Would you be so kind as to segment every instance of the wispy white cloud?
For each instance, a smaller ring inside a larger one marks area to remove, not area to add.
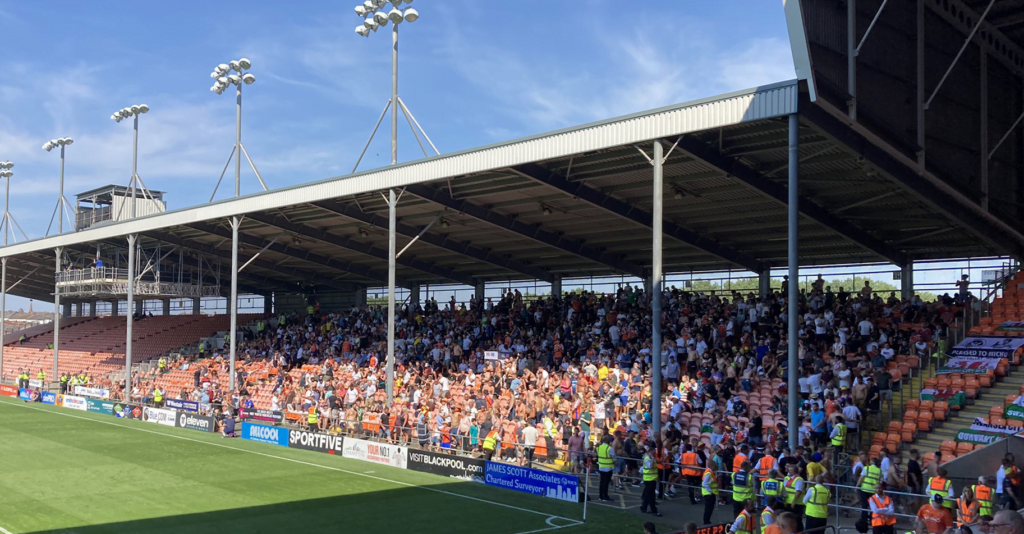
[[[779,39],[757,39],[739,40],[736,45],[724,46],[705,31],[698,21],[679,20],[662,24],[657,32],[637,31],[627,35],[609,31],[596,22],[589,28],[590,36],[583,37],[601,43],[605,50],[594,50],[597,61],[563,56],[525,57],[512,50],[480,45],[487,41],[464,31],[452,33],[444,52],[463,78],[488,95],[509,118],[533,128],[547,129],[577,124],[788,79],[794,75],[788,44]]]

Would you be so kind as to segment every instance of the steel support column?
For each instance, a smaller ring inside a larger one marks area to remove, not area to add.
[[[5,341],[6,321],[6,292],[7,288],[6,284],[7,266],[8,257],[0,258],[0,383],[2,383],[3,371],[4,345]]]
[[[388,262],[388,291],[387,322],[387,362],[386,385],[386,403],[389,408],[392,404],[394,395],[395,335],[395,317],[396,313],[395,300],[396,268],[396,227],[397,217],[396,213],[397,203],[396,191],[392,187],[389,191],[389,203]],[[392,159],[395,164],[396,150],[393,145]],[[397,54],[397,40],[394,47]]]
[[[915,98],[916,108],[917,160],[919,167],[924,168],[926,161],[925,108],[926,97],[925,84],[925,0],[916,0],[916,77]]]
[[[553,277],[551,288],[552,286],[552,296],[557,299],[562,299],[563,296],[562,291],[562,277],[558,275]]]
[[[53,371],[52,378],[58,377],[59,352],[60,340],[59,342],[61,310],[60,288],[55,282],[54,291],[54,305],[53,348]],[[55,276],[61,272],[62,268],[62,259],[63,247],[55,247]]]
[[[662,288],[663,278],[662,274],[663,260],[663,207],[664,187],[663,167],[664,161],[663,148],[659,140],[653,143],[653,156],[652,235],[651,298],[652,330],[652,406],[651,410],[653,439],[657,440],[661,438],[661,389],[662,357]]]
[[[989,167],[988,116],[988,53],[984,47],[979,47],[980,51],[979,66],[980,90],[979,100],[980,104],[979,117],[980,126],[979,139],[980,152],[979,169],[981,200],[981,206],[985,211],[989,211]]]
[[[420,284],[414,284],[409,289],[409,297],[407,301],[408,308],[410,317],[415,315],[417,306],[421,301]]]
[[[798,411],[799,347],[799,249],[798,245],[799,215],[799,119],[797,114],[789,115],[788,188],[788,271],[789,278],[787,303],[788,339],[788,425],[789,433],[788,444],[791,450],[795,450],[798,445],[798,431],[800,420]]]
[[[163,298],[162,301],[162,315],[167,316],[171,315],[171,303],[169,298]]]
[[[771,273],[770,269],[766,269],[758,273],[758,280],[759,296],[763,298],[767,296],[771,293]]]
[[[74,306],[74,317],[83,317],[84,315],[83,310],[84,312],[84,303],[82,302],[76,302]]]
[[[914,276],[913,261],[901,266],[901,299],[905,301],[911,298],[914,293]]]
[[[201,298],[192,298],[192,315],[201,315]]]
[[[232,266],[231,271],[230,298],[229,304],[230,312],[229,348],[230,352],[230,374],[229,383],[230,390],[234,391],[236,384],[236,371],[235,367],[237,343],[237,301],[238,279],[238,232],[240,224],[240,218],[236,216],[231,218],[230,223],[232,232],[231,259]],[[236,197],[237,195],[237,183],[236,185]]]
[[[128,269],[126,333],[125,360],[125,392],[126,401],[131,401],[130,397],[131,391],[131,376],[133,339],[133,328],[134,316],[133,312],[134,292],[134,288],[136,273],[135,267],[137,234],[129,234],[127,237],[129,252],[128,250]],[[118,308],[115,301],[114,309]]]
[[[264,300],[264,314],[268,316],[273,315],[274,293],[268,293],[263,296]]]
[[[847,10],[847,71],[848,77],[847,84],[848,100],[847,104],[849,117],[853,120],[857,120],[856,83],[856,57],[857,53],[856,46],[856,0],[846,0]]]

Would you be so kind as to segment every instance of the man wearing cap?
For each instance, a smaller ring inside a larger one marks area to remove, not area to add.
[[[649,441],[644,444],[645,451],[642,459],[642,463],[641,467],[642,471],[643,489],[640,511],[644,513],[650,513],[655,516],[661,516],[657,509],[656,499],[655,499],[657,488],[659,472],[654,455],[655,451],[655,445],[653,441]]]
[[[919,531],[926,530],[931,534],[943,534],[946,530],[954,525],[954,521],[951,513],[944,505],[944,499],[942,495],[934,494],[929,503],[922,506],[918,512],[917,517]]]

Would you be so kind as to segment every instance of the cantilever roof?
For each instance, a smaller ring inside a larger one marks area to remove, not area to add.
[[[384,284],[386,279],[387,207],[379,192],[392,188],[405,189],[398,208],[399,250],[433,221],[438,220],[398,261],[399,284],[487,281],[620,273],[641,276],[650,269],[651,168],[647,158],[654,140],[665,145],[665,267],[667,271],[719,269],[757,270],[784,264],[786,256],[786,199],[787,116],[808,105],[795,80],[450,154],[173,211],[0,248],[14,277],[39,269],[12,293],[42,299],[52,291],[53,249],[59,246],[74,255],[88,256],[97,242],[122,244],[129,233],[227,258],[228,217],[243,215],[240,263],[267,247],[239,276],[242,291],[263,292]],[[978,238],[978,230],[916,197],[894,174],[900,169],[869,166],[861,155],[866,146],[837,139],[824,116],[801,120],[801,262],[830,263],[1005,254],[1008,250]]]

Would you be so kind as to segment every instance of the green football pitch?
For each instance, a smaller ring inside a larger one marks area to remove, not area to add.
[[[398,469],[309,451],[284,448],[183,429],[168,428],[135,420],[127,420],[0,397],[0,534],[47,533],[174,533],[382,532],[518,534],[561,531],[594,534],[642,533],[642,518],[597,506],[588,507],[586,523],[582,523],[582,505],[561,502],[419,472]]]

